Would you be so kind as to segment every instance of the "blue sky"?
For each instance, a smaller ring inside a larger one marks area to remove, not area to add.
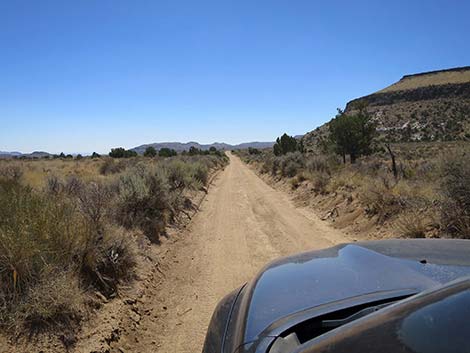
[[[223,0],[206,1],[152,0],[82,0],[72,1],[0,0],[0,150],[67,152],[105,152],[116,146],[132,147],[140,144],[158,141],[238,142],[272,140],[281,133],[302,134],[329,120],[350,99],[371,93],[392,83],[405,74],[470,64],[470,1],[405,1]]]

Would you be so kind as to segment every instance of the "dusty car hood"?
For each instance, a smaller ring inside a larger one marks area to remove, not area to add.
[[[470,241],[442,240],[401,240],[397,241],[368,242],[342,245],[321,251],[315,251],[281,259],[272,263],[262,270],[256,278],[245,287],[238,300],[229,327],[229,331],[240,333],[231,336],[232,344],[236,343],[241,344],[248,343],[273,334],[270,328],[278,321],[292,314],[349,298],[358,297],[372,293],[405,290],[409,292],[419,292],[448,282],[461,277],[470,275]]]

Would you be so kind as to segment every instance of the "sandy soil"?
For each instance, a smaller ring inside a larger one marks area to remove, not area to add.
[[[297,208],[286,194],[269,186],[235,156],[229,153],[230,163],[214,180],[207,196],[202,203],[199,211],[187,229],[172,236],[159,247],[154,247],[143,270],[147,275],[143,277],[139,288],[131,291],[125,296],[109,304],[90,322],[85,326],[74,352],[123,352],[192,353],[201,351],[209,320],[218,301],[226,294],[249,280],[268,262],[276,258],[302,251],[327,247],[352,240],[338,230],[334,229],[307,210]]]

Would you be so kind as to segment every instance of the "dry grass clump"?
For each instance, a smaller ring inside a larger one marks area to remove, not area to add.
[[[396,185],[390,186],[382,180],[371,180],[361,189],[360,198],[365,207],[367,213],[371,215],[378,215],[378,222],[383,222],[392,216],[398,214],[405,206],[405,201],[401,194],[396,192]]]
[[[402,237],[409,238],[425,238],[428,229],[430,225],[429,219],[426,215],[415,210],[408,210],[408,212],[404,212],[400,214],[397,220],[397,229]]]
[[[20,331],[24,327],[33,332],[43,331],[50,328],[59,328],[70,329],[85,316],[85,309],[82,298],[83,290],[76,275],[70,271],[62,271],[55,269],[44,269],[36,284],[29,290],[19,303],[10,322],[16,325],[15,330]]]
[[[460,238],[470,238],[470,174],[469,153],[467,149],[466,151],[457,152],[449,156],[443,157],[441,170],[442,174],[441,189],[444,198],[441,209],[441,219],[443,228],[452,236]]]

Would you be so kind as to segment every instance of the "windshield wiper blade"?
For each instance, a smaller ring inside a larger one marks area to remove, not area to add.
[[[394,303],[396,302],[389,302],[382,304],[373,306],[365,308],[353,314],[348,317],[342,319],[328,320],[322,320],[321,323],[321,327],[328,328],[335,328],[346,324],[353,321],[370,314],[381,309]]]

